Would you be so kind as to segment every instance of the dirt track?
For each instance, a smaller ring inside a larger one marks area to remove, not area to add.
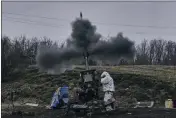
[[[176,118],[176,109],[159,109],[155,108],[151,109],[139,108],[137,109],[130,109],[126,110],[124,109],[120,109],[114,112],[108,114],[102,113],[95,114],[90,118]],[[18,115],[2,116],[2,118],[75,118],[75,115],[71,113],[67,116],[64,116],[62,110],[46,110],[40,111],[40,113],[37,111],[36,110],[34,111],[39,113],[37,113],[28,115]]]

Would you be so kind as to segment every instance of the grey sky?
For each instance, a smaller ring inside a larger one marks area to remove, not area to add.
[[[97,26],[97,31],[105,37],[110,36],[115,36],[119,32],[123,32],[125,36],[138,43],[145,38],[149,40],[156,38],[163,38],[167,40],[176,40],[176,17],[175,13],[176,9],[176,2],[2,2],[2,34],[12,37],[19,36],[23,34],[30,38],[34,36],[37,37],[41,37],[46,36],[56,41],[64,42],[67,37],[71,34],[71,27],[70,23],[77,17],[79,17],[79,12],[82,11],[84,18],[87,18],[94,23],[93,24]],[[41,16],[44,16],[48,18],[37,18]],[[34,15],[38,17],[30,17],[30,15]],[[23,15],[13,15],[15,14],[25,14]],[[50,18],[59,18],[57,19],[49,19]],[[14,13],[12,14],[6,14],[8,13]],[[42,26],[46,24],[48,26]]]

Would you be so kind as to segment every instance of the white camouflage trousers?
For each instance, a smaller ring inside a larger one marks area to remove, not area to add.
[[[112,105],[111,107],[111,103],[115,102],[115,100],[113,96],[113,92],[105,92],[104,97],[104,102],[106,106],[106,110],[109,111],[113,110]]]

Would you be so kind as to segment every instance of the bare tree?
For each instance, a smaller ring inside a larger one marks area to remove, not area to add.
[[[11,68],[10,67],[11,62],[10,58],[11,44],[10,39],[8,37],[4,36],[3,38],[2,36],[1,43],[1,53],[2,51],[1,55],[2,69],[2,81],[5,79],[3,78],[7,76],[9,71],[10,71]]]
[[[146,39],[144,39],[141,44],[136,47],[137,52],[136,55],[136,64],[148,64],[149,63],[148,54],[149,50],[148,49],[148,43]]]
[[[154,55],[155,47],[155,40],[151,40],[150,42],[149,49],[149,63],[152,64],[153,64],[154,60],[154,57],[155,53]]]
[[[156,40],[156,41],[155,45],[156,43],[155,48],[156,62],[158,64],[162,64],[162,59],[164,58],[162,58],[164,54],[164,47],[166,43],[164,40]]]

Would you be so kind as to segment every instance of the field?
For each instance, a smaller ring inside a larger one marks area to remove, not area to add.
[[[162,112],[158,107],[164,107],[164,101],[170,97],[175,99],[176,95],[175,90],[176,92],[176,68],[173,66],[161,66],[139,65],[141,66],[136,65],[132,66],[90,66],[91,69],[98,69],[98,78],[103,70],[109,71],[113,78],[116,86],[116,99],[118,105],[124,108],[129,108],[133,106],[135,102],[140,101],[151,100],[155,101],[154,107],[158,109],[155,113],[152,112],[153,115],[147,116],[148,113],[142,113],[144,114],[138,117],[143,118],[144,115],[147,118],[154,118],[167,116],[169,113],[168,111]],[[3,108],[3,104],[10,104],[10,94],[12,90],[15,91],[14,99],[14,103],[22,105],[27,102],[37,103],[43,105],[49,105],[51,100],[52,94],[56,90],[56,85],[60,85],[64,82],[68,84],[72,89],[79,80],[79,71],[83,70],[84,66],[75,66],[74,71],[70,71],[59,75],[50,75],[45,73],[41,73],[36,69],[32,68],[28,68],[25,70],[19,70],[15,75],[12,80],[2,83],[2,112],[6,113],[10,111],[9,108]],[[125,114],[129,116],[122,115],[118,117],[122,118],[125,116],[125,118],[130,117],[128,118],[137,117],[137,116],[131,115]],[[49,118],[49,114],[54,114],[54,112],[47,111],[45,116],[48,116],[45,118]],[[22,110],[30,111],[27,107],[23,107]],[[138,116],[144,110],[138,112],[134,111]],[[159,116],[161,113],[166,115]],[[31,110],[36,112],[38,110]],[[129,88],[127,91],[124,89]],[[39,111],[43,113],[45,111]],[[169,115],[168,118],[172,118]],[[44,108],[39,108],[42,109],[44,110]],[[51,117],[54,118],[54,116]]]
[[[94,68],[100,70],[104,70],[104,69],[110,72],[111,73],[115,73],[130,74],[134,74],[146,76],[152,76],[156,78],[154,79],[157,79],[167,81],[171,81],[175,82],[176,80],[176,66],[168,66],[152,65],[132,65],[128,66],[124,65],[125,66],[90,66],[90,68]],[[84,68],[84,66],[78,66],[76,67]]]

